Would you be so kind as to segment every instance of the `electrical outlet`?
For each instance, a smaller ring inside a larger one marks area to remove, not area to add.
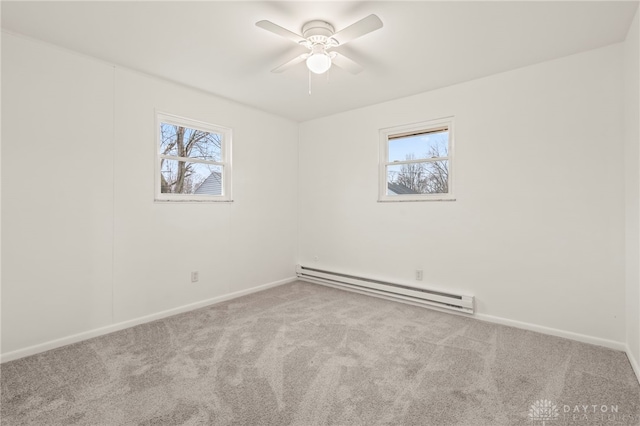
[[[199,281],[199,273],[198,271],[194,271],[192,272],[191,273],[191,282],[194,283]]]
[[[418,281],[422,281],[423,277],[423,270],[416,270],[415,273],[415,279]]]

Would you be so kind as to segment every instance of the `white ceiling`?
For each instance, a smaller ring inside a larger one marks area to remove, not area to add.
[[[336,2],[161,2],[18,2],[2,1],[2,29],[33,37],[117,64],[178,82],[298,121],[303,121],[446,86],[623,41],[639,2],[585,2]],[[312,76],[312,95],[308,96],[308,74],[303,63],[282,74],[270,73],[272,69],[306,50],[291,42],[256,27],[255,22],[266,19],[298,33],[306,20],[325,19],[339,30],[372,13],[378,14],[385,27],[337,49],[366,67],[362,73],[354,75],[333,67],[326,76]]]

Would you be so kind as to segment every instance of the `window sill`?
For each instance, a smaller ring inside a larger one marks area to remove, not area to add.
[[[224,200],[218,199],[220,200],[212,199],[214,200],[208,199],[154,199],[154,202],[159,203],[233,203],[233,200]]]
[[[377,201],[380,203],[395,203],[402,202],[400,203],[407,202],[431,202],[436,201],[447,202],[451,202],[456,201],[456,198],[449,198],[439,197],[437,198],[424,198],[418,199],[414,198],[404,199],[378,199]]]

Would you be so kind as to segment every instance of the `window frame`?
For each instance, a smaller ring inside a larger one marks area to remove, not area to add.
[[[232,144],[232,129],[218,125],[187,118],[172,114],[156,111],[155,129],[155,156],[154,201],[159,202],[232,202],[232,184],[231,180],[232,170],[231,158]],[[222,195],[161,193],[161,162],[162,158],[178,161],[216,165],[222,167]],[[220,162],[161,154],[161,123],[180,126],[188,128],[222,135],[221,148],[221,158]]]
[[[384,128],[379,130],[379,181],[378,202],[435,201],[455,201],[454,188],[454,116],[441,118],[415,123]],[[387,167],[401,164],[434,162],[443,160],[448,160],[448,193],[421,194],[409,194],[387,195]],[[447,157],[427,158],[414,160],[389,162],[389,141],[390,137],[411,133],[430,132],[444,127],[447,127],[449,133],[448,142],[448,153]]]

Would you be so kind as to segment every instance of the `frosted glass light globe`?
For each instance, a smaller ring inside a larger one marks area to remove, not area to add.
[[[320,53],[314,53],[306,59],[306,65],[310,71],[316,74],[321,74],[329,70],[332,64],[330,56],[327,53],[324,52]]]

